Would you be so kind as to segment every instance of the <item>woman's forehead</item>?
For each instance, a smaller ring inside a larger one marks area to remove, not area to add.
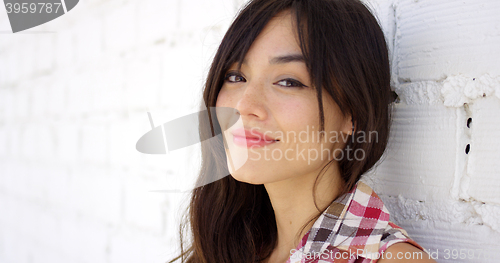
[[[298,39],[294,32],[295,30],[292,25],[291,20],[291,16],[281,16],[271,19],[254,41],[245,55],[242,63],[247,64],[252,59],[258,58],[264,60],[264,59],[270,64],[278,64],[288,62],[304,62],[304,58],[300,46]]]

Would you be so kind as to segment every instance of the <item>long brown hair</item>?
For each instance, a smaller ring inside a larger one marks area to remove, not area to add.
[[[324,131],[324,115],[322,101],[322,87],[334,99],[344,115],[351,115],[355,131],[347,142],[343,152],[350,147],[351,153],[361,149],[364,158],[344,158],[338,161],[344,185],[341,194],[351,190],[363,174],[374,166],[381,157],[386,147],[389,133],[391,93],[390,86],[390,71],[387,47],[382,30],[373,15],[359,0],[255,0],[249,2],[239,13],[225,35],[213,60],[204,89],[203,98],[206,108],[214,107],[226,73],[233,63],[241,64],[248,50],[268,21],[281,11],[290,10],[299,38],[299,42],[313,85],[316,90],[319,107],[320,130]],[[215,181],[212,177],[218,174],[229,174],[223,142],[213,139],[202,145],[202,163],[197,185],[203,185],[193,190],[187,219],[181,227],[181,255],[171,261],[215,263],[257,262],[268,257],[275,247],[277,240],[277,230],[274,213],[267,193],[263,185],[254,185],[237,181],[231,175]],[[216,119],[211,123],[205,118],[200,118],[200,136],[207,139],[210,134],[220,134],[221,129]],[[183,230],[189,223],[192,241],[185,250],[183,246]],[[366,137],[359,141],[359,133]]]

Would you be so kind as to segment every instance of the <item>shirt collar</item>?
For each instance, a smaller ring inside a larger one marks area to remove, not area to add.
[[[380,198],[369,186],[362,182],[358,182],[352,190],[333,201],[331,205],[321,214],[312,227],[307,236],[307,240],[305,244],[301,249],[303,254],[314,253],[322,253],[330,246],[346,251],[350,253],[355,253],[366,258],[374,259],[378,255],[379,246],[383,233],[389,222],[390,214]]]

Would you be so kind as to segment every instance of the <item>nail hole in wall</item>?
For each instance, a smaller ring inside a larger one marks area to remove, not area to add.
[[[472,118],[468,118],[467,121],[467,127],[470,128],[470,125],[472,121]]]
[[[470,144],[467,144],[466,148],[465,149],[465,153],[468,154],[470,150]]]

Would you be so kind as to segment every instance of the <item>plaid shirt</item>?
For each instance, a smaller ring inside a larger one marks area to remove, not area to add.
[[[390,217],[388,210],[375,192],[367,185],[359,181],[350,192],[336,199],[322,214],[316,221],[312,227],[304,236],[295,250],[291,251],[291,255],[286,263],[321,263],[336,262],[363,263],[376,262],[390,245],[401,242],[407,242],[421,249],[419,245],[409,237],[406,231],[389,221]]]

